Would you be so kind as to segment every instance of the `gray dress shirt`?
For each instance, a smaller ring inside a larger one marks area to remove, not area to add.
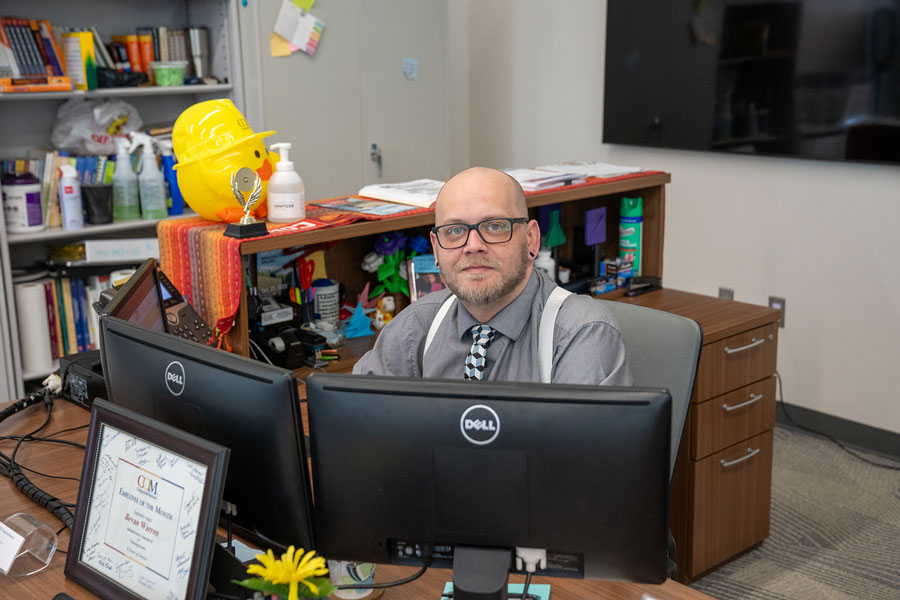
[[[353,368],[353,374],[366,374],[459,379],[463,377],[464,363],[472,343],[471,327],[479,323],[457,300],[451,308],[433,339],[423,364],[422,355],[426,336],[440,306],[451,293],[448,289],[425,295],[403,310],[383,328],[373,348],[362,357]],[[600,303],[587,296],[573,294],[564,301],[555,321],[552,383],[598,384],[632,386],[633,378],[627,362],[622,337],[612,316]],[[556,284],[541,271],[534,270],[524,291],[486,324],[495,329],[495,335],[487,350],[486,380],[540,382],[538,363],[538,331],[544,304]]]

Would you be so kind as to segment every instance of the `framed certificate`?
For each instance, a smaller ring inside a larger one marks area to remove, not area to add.
[[[224,447],[104,401],[95,400],[93,407],[73,529],[65,567],[65,575],[105,599],[180,600],[198,600],[205,597],[229,451]]]

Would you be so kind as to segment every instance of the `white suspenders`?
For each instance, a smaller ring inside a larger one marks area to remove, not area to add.
[[[553,335],[556,318],[563,301],[572,293],[560,287],[555,287],[546,301],[539,326],[538,340],[539,364],[541,383],[550,383],[552,376],[553,354]],[[429,329],[424,346],[422,363],[424,368],[424,359],[436,333],[456,299],[456,295],[450,295],[440,307]]]

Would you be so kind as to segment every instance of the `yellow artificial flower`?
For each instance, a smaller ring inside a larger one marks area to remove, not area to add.
[[[270,548],[266,554],[258,554],[255,558],[261,563],[248,566],[247,573],[251,575],[257,575],[274,584],[289,584],[289,595],[288,600],[298,600],[298,583],[303,583],[315,594],[319,593],[318,587],[309,580],[312,577],[323,576],[329,573],[323,557],[314,557],[314,550],[305,553],[302,547],[295,554],[295,549],[292,544],[279,560],[275,559],[273,552]]]

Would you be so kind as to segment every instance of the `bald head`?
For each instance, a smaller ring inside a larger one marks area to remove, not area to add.
[[[451,216],[460,209],[472,203],[495,205],[512,217],[527,217],[527,206],[522,188],[514,178],[501,171],[483,167],[473,167],[459,173],[446,182],[438,195],[435,206],[435,219],[438,224],[446,222],[446,217]]]

